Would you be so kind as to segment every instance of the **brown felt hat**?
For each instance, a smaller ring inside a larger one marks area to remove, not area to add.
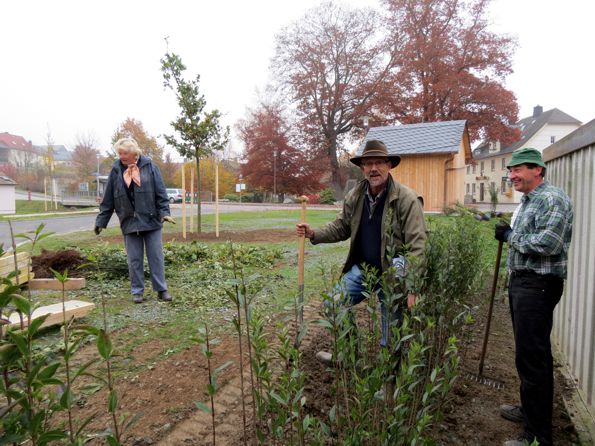
[[[371,140],[367,141],[363,151],[360,156],[355,156],[349,160],[354,164],[360,166],[361,162],[364,158],[377,157],[384,157],[389,159],[393,168],[397,166],[400,162],[401,158],[397,155],[390,155],[385,144],[379,140]]]

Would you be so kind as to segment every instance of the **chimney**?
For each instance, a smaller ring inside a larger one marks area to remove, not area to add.
[[[543,107],[539,105],[538,105],[534,107],[533,116],[535,118],[539,116],[543,113]]]

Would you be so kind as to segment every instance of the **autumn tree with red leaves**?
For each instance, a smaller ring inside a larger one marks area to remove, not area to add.
[[[323,170],[319,168],[321,159],[313,159],[314,154],[306,150],[302,151],[291,145],[291,130],[283,116],[283,112],[280,106],[276,104],[261,104],[257,109],[249,110],[247,118],[239,122],[237,126],[240,137],[245,145],[244,158],[245,162],[241,167],[241,172],[246,183],[262,191],[273,192],[275,189],[277,194],[301,194],[318,191],[321,187],[320,178]]]
[[[297,123],[304,142],[320,151],[320,155],[328,160],[330,167],[330,182],[338,197],[342,197],[342,182],[337,153],[341,148],[347,134],[356,126],[361,126],[361,118],[368,113],[376,96],[386,84],[384,80],[392,63],[382,44],[381,28],[378,15],[373,9],[348,9],[330,2],[326,2],[308,12],[301,20],[284,29],[276,38],[276,50],[273,60],[273,69],[280,84],[288,93],[297,108],[299,119]]]
[[[161,168],[163,163],[163,148],[158,143],[155,137],[151,136],[145,129],[141,121],[128,117],[125,121],[118,126],[112,137],[112,144],[115,144],[120,138],[133,138],[138,144],[141,149],[143,154],[149,157]]]
[[[86,182],[94,179],[93,174],[97,171],[98,157],[99,153],[96,148],[97,144],[95,137],[91,134],[79,134],[72,154],[72,161],[77,179],[81,182]]]
[[[514,93],[504,87],[505,77],[512,73],[512,55],[516,45],[515,39],[506,35],[499,35],[490,31],[487,16],[487,9],[491,0],[384,0],[383,4],[387,10],[385,21],[389,36],[387,50],[393,52],[395,64],[388,79],[386,94],[382,96],[379,108],[391,122],[411,123],[466,119],[472,141],[480,139],[499,140],[507,144],[519,138],[519,130],[512,127],[518,119],[518,107]]]

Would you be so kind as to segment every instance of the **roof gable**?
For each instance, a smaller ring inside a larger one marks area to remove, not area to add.
[[[384,142],[390,154],[405,155],[429,155],[455,153],[459,152],[462,140],[468,145],[468,137],[465,120],[449,121],[409,124],[395,126],[371,127],[357,150],[356,154],[360,156],[365,145],[368,140],[378,139]],[[466,157],[470,155],[470,150]]]
[[[54,161],[72,161],[72,153],[63,145],[52,145],[53,157]],[[45,155],[48,151],[48,145],[36,145],[35,147],[39,153]]]
[[[518,121],[516,125],[521,131],[521,139],[507,146],[502,147],[500,151],[496,153],[489,153],[489,142],[485,142],[479,146],[472,152],[475,159],[481,159],[490,156],[510,153],[519,148],[524,147],[529,140],[540,130],[547,124],[554,125],[576,125],[580,126],[581,122],[557,108],[554,108],[540,114],[536,117],[532,116],[524,118]]]

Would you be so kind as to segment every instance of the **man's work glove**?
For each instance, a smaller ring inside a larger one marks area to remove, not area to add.
[[[508,223],[504,222],[500,222],[495,225],[495,238],[500,241],[504,243],[506,243],[512,231],[511,227]]]
[[[101,232],[103,228],[96,226],[94,228],[94,233],[97,235],[99,235]]]
[[[172,218],[174,217],[169,216],[166,216],[162,217],[162,222],[168,222],[174,224],[176,224],[176,221]]]

